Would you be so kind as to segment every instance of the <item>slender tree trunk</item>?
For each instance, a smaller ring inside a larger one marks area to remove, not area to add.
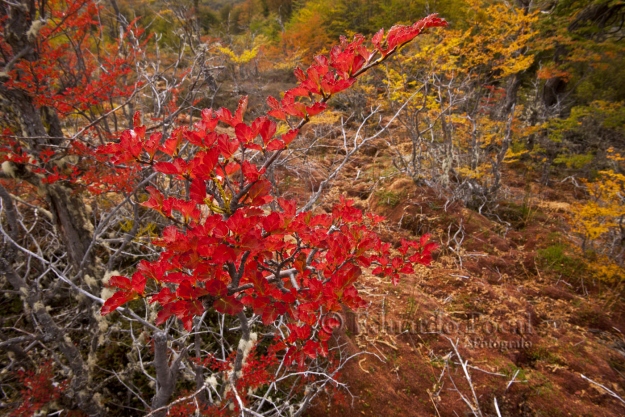
[[[173,361],[171,365],[169,365],[168,345],[167,342],[168,337],[166,332],[158,332],[153,335],[154,349],[154,365],[156,372],[156,392],[152,400],[152,406],[153,410],[157,410],[167,405],[174,391],[178,377],[181,361],[186,354],[186,350],[183,350]],[[163,409],[154,413],[154,417],[163,417],[167,415],[167,411]]]
[[[37,59],[36,48],[37,27],[44,24],[45,15],[38,15],[41,11],[36,10],[34,1],[22,0],[20,3],[4,7],[5,27],[4,34],[6,41],[16,54],[0,73],[0,110],[4,115],[6,124],[19,136],[16,140],[35,160],[41,151],[52,145],[57,146],[63,144],[64,136],[58,116],[54,109],[47,107],[37,108],[27,92],[7,86],[6,82],[9,78],[8,72],[17,61],[26,60],[36,63]],[[54,215],[55,224],[68,253],[69,259],[76,272],[81,271],[81,264],[92,268],[93,260],[88,252],[89,245],[91,241],[93,228],[86,213],[86,207],[72,189],[56,184],[47,185],[42,182],[40,176],[31,172],[25,167],[20,167],[9,174],[17,179],[26,180],[35,186],[46,198]]]
[[[87,252],[92,239],[93,227],[89,219],[85,205],[75,191],[61,184],[45,184],[40,176],[33,173],[24,166],[18,166],[11,174],[5,172],[4,176],[12,176],[17,180],[24,180],[34,185],[47,201],[54,216],[55,225],[67,251],[69,260],[77,273],[82,269],[93,273],[93,256]],[[49,108],[36,109],[31,98],[22,91],[8,88],[0,84],[0,110],[9,118],[9,122],[21,137],[19,141],[24,149],[34,157],[38,156],[39,152],[48,145],[57,145],[63,142],[59,119],[54,110]]]

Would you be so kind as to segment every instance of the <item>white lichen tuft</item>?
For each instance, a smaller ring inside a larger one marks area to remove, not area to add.
[[[156,320],[158,313],[158,311],[156,307],[156,304],[150,304],[148,305],[149,311],[149,320],[150,322],[154,322]]]
[[[87,365],[90,370],[92,370],[96,368],[97,364],[97,360],[96,355],[90,354],[89,354],[87,358]]]
[[[106,333],[109,328],[108,320],[106,316],[102,316],[99,312],[99,310],[93,312],[93,317],[97,323],[99,332],[98,339],[98,344],[104,344],[106,340]]]
[[[15,164],[11,161],[4,161],[1,166],[2,167],[2,171],[7,177],[14,178],[16,177],[16,168]]]
[[[110,299],[108,298],[112,297],[115,292],[116,291],[112,289],[107,287],[104,287],[101,292],[101,298],[105,300]]]
[[[95,288],[97,288],[98,283],[96,279],[87,274],[85,274],[84,279],[85,283],[90,287]]]
[[[242,351],[243,353],[243,364],[245,364],[247,358],[252,349],[256,343],[258,337],[257,333],[250,333],[250,337],[249,340],[240,339],[238,347],[238,349]]]
[[[218,385],[218,382],[215,376],[213,375],[212,375],[207,379],[207,383],[214,389],[216,389]]]
[[[106,271],[104,275],[102,280],[103,284],[107,285],[109,281],[112,276],[116,276],[121,275],[118,270],[114,270],[112,271]]]
[[[101,393],[95,393],[92,398],[94,402],[95,402],[101,407],[103,407],[105,403],[104,398]]]
[[[28,31],[26,35],[29,42],[34,42],[40,30],[47,24],[47,20],[43,19],[39,19],[32,22],[31,26]]]
[[[86,218],[83,225],[86,230],[91,233],[94,233],[95,229],[93,224],[89,221]]]

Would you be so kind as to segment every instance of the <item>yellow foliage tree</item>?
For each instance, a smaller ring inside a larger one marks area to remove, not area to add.
[[[227,47],[218,47],[218,50],[228,58],[231,63],[238,64],[246,64],[253,60],[257,56],[260,48],[256,46],[251,49],[246,49],[238,55],[231,49]]]
[[[537,15],[504,3],[494,3],[481,0],[465,0],[470,30],[450,29],[425,38],[417,45],[409,47],[386,71],[386,99],[392,109],[397,109],[409,100],[400,118],[407,131],[412,143],[407,145],[400,136],[395,140],[396,166],[416,179],[434,178],[445,188],[470,181],[471,194],[479,195],[494,194],[499,189],[502,165],[513,138],[522,128],[517,116],[523,110],[517,103],[517,92],[521,83],[520,76],[533,65],[534,57],[529,51],[536,34]],[[467,194],[465,200],[474,198]]]
[[[573,232],[577,234],[582,240],[581,246],[588,257],[591,268],[599,279],[608,282],[617,282],[622,280],[624,276],[623,265],[625,249],[625,175],[611,169],[600,171],[595,181],[584,181],[589,197],[587,201],[571,205],[570,224]],[[608,157],[616,165],[625,160],[622,155],[610,148]]]
[[[329,0],[307,3],[306,6],[294,13],[282,36],[281,53],[288,56],[295,54],[301,57],[304,63],[310,63],[314,55],[318,54],[326,48],[330,44],[332,40],[328,34],[326,28],[325,11],[333,6]]]

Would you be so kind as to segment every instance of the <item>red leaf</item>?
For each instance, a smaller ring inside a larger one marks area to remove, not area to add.
[[[170,175],[176,175],[181,173],[180,168],[180,167],[175,165],[175,164],[168,162],[159,162],[155,164],[154,165],[154,169],[155,171]]]
[[[271,197],[267,202],[266,197],[270,197],[268,195],[271,189],[271,183],[267,180],[260,180],[252,186],[248,192],[248,196],[251,200],[251,205],[256,206],[265,204],[271,200]]]
[[[224,314],[235,315],[242,311],[244,307],[242,303],[235,298],[231,296],[226,296],[216,300],[213,305],[216,310]]]
[[[185,130],[184,128],[178,128],[173,131],[170,136],[160,148],[161,151],[170,156],[173,156],[177,154],[179,146],[182,140],[183,134]]]
[[[246,144],[254,140],[258,133],[249,126],[244,123],[239,123],[235,128],[235,133],[237,138],[241,143]]]
[[[139,272],[135,272],[132,277],[131,284],[131,289],[138,294],[141,295],[145,292],[144,291],[146,284],[146,279],[144,275]]]
[[[319,349],[319,343],[317,342],[312,340],[308,340],[304,346],[303,351],[306,355],[312,359],[314,359],[317,357]]]
[[[160,291],[157,295],[153,296],[150,302],[153,303],[157,302],[164,306],[170,303],[176,299],[175,293],[174,295],[169,288],[165,287]]]
[[[358,267],[352,264],[346,266],[339,271],[339,284],[341,288],[345,288],[353,284],[362,274],[362,270]]]
[[[236,255],[233,249],[223,245],[221,245],[215,249],[212,256],[212,261],[216,263],[221,264],[232,261],[236,259]]]
[[[276,123],[266,118],[260,118],[264,119],[259,125],[259,132],[264,144],[266,144],[272,139],[275,134],[276,130]]]
[[[230,159],[234,153],[238,150],[240,144],[238,140],[231,138],[227,134],[223,134],[218,136],[218,143],[221,153],[225,159]]]
[[[173,314],[174,316],[173,307],[174,309],[174,304],[165,304],[162,309],[158,313],[156,318],[155,323],[157,326],[162,324],[166,322]]]
[[[190,163],[191,167],[191,172],[193,177],[203,179],[205,180],[210,178],[211,174],[215,168],[219,157],[220,152],[218,148],[214,147],[207,151],[202,151],[197,154]]]
[[[120,141],[120,146],[134,158],[138,157],[141,152],[141,145],[140,138],[134,130],[126,130],[121,134]]]
[[[145,277],[160,282],[167,270],[167,263],[158,261],[156,262],[149,262],[144,260],[139,263],[137,270],[141,272]]]
[[[266,100],[266,101],[268,105],[271,109],[279,109],[280,107],[279,101],[275,98],[273,96],[269,96]]]
[[[228,291],[228,290],[225,284],[221,281],[217,279],[213,279],[206,284],[206,290],[212,295],[217,297],[221,297],[227,295]]]
[[[260,314],[264,325],[269,325],[275,321],[279,315],[283,314],[282,312],[283,308],[281,308],[280,304],[276,303],[270,303],[256,309],[255,308],[255,313]]]
[[[199,204],[203,204],[207,195],[206,190],[206,185],[205,181],[197,178],[192,180],[189,190],[189,195],[190,199]]]
[[[287,92],[295,97],[306,97],[310,96],[311,91],[304,87],[300,86],[287,90],[289,91]]]
[[[278,202],[283,211],[286,216],[290,217],[294,217],[296,213],[296,208],[297,204],[296,201],[292,200],[288,200],[283,198],[278,198]]]
[[[219,121],[218,117],[216,115],[213,111],[212,109],[204,109],[201,114],[202,120],[203,125],[202,126],[204,129],[210,132],[213,132]]]
[[[184,137],[191,143],[195,145],[201,147],[205,147],[204,140],[203,141],[204,136],[200,132],[194,131],[185,131],[184,133]]]
[[[238,123],[242,123],[243,121],[244,116],[247,109],[248,101],[248,96],[242,96],[238,104],[237,110],[235,112],[234,118],[233,122],[234,122],[233,126],[235,126],[237,122]]]
[[[267,144],[266,149],[268,151],[275,151],[280,150],[285,148],[285,143],[278,139],[273,139],[275,140],[272,140]]]
[[[285,112],[289,115],[294,116],[300,118],[304,118],[307,116],[306,112],[307,108],[304,103],[298,102],[294,102],[290,103],[285,103],[284,107],[283,108]]]
[[[326,103],[317,102],[310,107],[306,107],[306,113],[311,117],[316,115],[324,111],[327,107]]]
[[[281,109],[278,109],[274,110],[270,110],[267,114],[279,120],[286,120],[287,114],[283,111]]]
[[[163,202],[164,196],[160,192],[160,191],[155,188],[151,186],[147,186],[145,190],[149,192],[150,198],[142,204],[145,207],[151,208],[158,211],[162,211],[163,206]]]
[[[306,74],[301,68],[297,67],[294,71],[294,75],[295,75],[299,82],[303,82],[306,78]]]
[[[133,126],[138,127],[136,126],[141,126],[141,113],[138,111],[136,111],[133,116]]]
[[[280,214],[277,213],[277,212],[273,212],[263,219],[263,229],[268,233],[270,233],[278,229],[282,223]]]
[[[119,291],[114,294],[110,298],[106,300],[102,307],[101,312],[103,316],[108,314],[115,310],[119,307],[128,302],[136,298],[136,293],[123,291]]]
[[[286,120],[287,115],[286,114],[282,109],[282,107],[279,101],[275,98],[271,96],[269,96],[266,101],[268,105],[271,109],[267,114],[279,120]]]
[[[132,288],[132,284],[130,279],[126,277],[122,276],[111,276],[107,284],[107,286],[112,287],[116,287],[125,290],[131,290]]]
[[[143,145],[143,149],[147,152],[151,159],[152,158],[153,158],[160,144],[160,142],[162,138],[162,133],[158,132],[160,133],[154,133],[150,135],[149,139],[145,141]]]
[[[258,180],[261,174],[261,172],[259,171],[257,166],[245,160],[242,164],[242,171],[246,179],[251,182],[254,182]]]
[[[382,49],[381,44],[383,40],[384,36],[384,29],[380,29],[372,38],[372,42],[376,49],[382,52]]]
[[[293,343],[298,340],[306,340],[310,338],[311,332],[311,327],[306,324],[299,326],[292,324],[287,324],[287,326],[291,332],[291,333],[288,339],[289,343]]]
[[[206,289],[197,287],[192,285],[188,280],[183,280],[180,284],[177,290],[176,294],[179,298],[184,299],[192,300],[197,299],[202,296],[208,294],[208,292]]]
[[[233,126],[233,116],[229,109],[223,108],[219,108],[215,113],[218,119],[223,123]],[[234,124],[235,126],[237,123]]]
[[[297,129],[293,129],[288,131],[288,132],[281,136],[282,141],[284,142],[285,146],[288,146],[297,136],[299,131]]]
[[[340,80],[333,84],[330,89],[330,93],[333,94],[340,92],[349,88],[356,82],[356,78],[348,78],[350,79],[346,79]]]
[[[185,224],[192,220],[198,221],[201,214],[197,207],[197,203],[194,201],[189,201],[177,199],[170,199],[173,201],[172,206],[172,210],[177,210],[183,216]]]

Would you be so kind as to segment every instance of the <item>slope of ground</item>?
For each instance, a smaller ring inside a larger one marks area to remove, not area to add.
[[[366,351],[371,353],[353,360],[342,376],[351,389],[345,396],[325,396],[309,411],[310,416],[390,415],[419,416],[501,415],[506,416],[619,416],[625,414],[625,403],[617,397],[625,396],[625,325],[621,293],[595,282],[584,272],[582,261],[570,252],[572,247],[566,237],[565,213],[577,192],[561,184],[554,188],[540,187],[536,181],[514,180],[514,172],[506,173],[509,184],[506,199],[493,213],[497,221],[467,209],[458,203],[449,204],[429,188],[415,186],[412,180],[394,174],[386,178],[361,176],[356,181],[356,172],[365,166],[370,173],[383,168],[376,163],[377,153],[373,156],[360,156],[351,162],[326,198],[325,210],[341,194],[355,198],[362,207],[387,217],[385,236],[389,241],[431,233],[440,246],[434,263],[415,275],[405,277],[397,287],[369,274],[362,281],[360,292],[371,303],[367,311],[358,315],[357,332],[344,331],[341,339],[353,352]]]

